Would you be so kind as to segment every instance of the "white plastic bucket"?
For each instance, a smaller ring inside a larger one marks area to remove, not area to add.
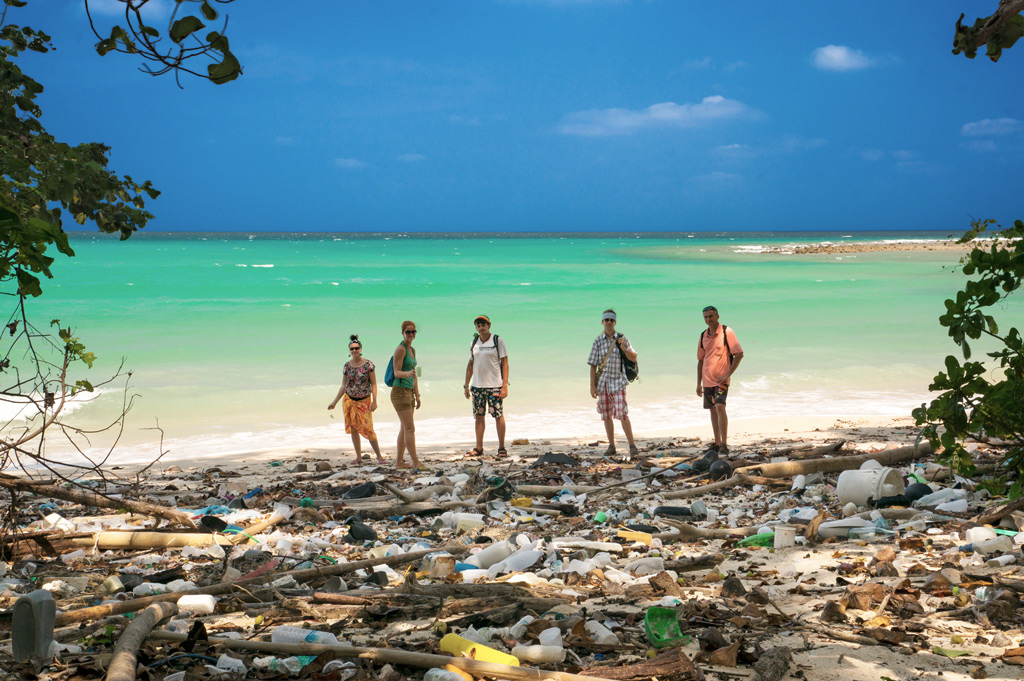
[[[795,546],[796,527],[791,525],[778,525],[774,527],[774,549],[786,548]]]
[[[891,468],[883,467],[843,471],[837,481],[837,496],[840,502],[844,505],[851,502],[861,506],[865,506],[869,498],[876,499],[893,496],[901,495],[905,488],[903,479],[899,471]]]

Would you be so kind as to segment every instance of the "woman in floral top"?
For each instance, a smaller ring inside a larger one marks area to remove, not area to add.
[[[375,373],[375,365],[370,361],[362,357],[362,345],[356,334],[350,337],[349,349],[352,359],[343,366],[343,381],[336,397],[328,406],[329,411],[334,409],[340,399],[342,402],[346,432],[351,434],[355,452],[354,465],[362,464],[360,436],[365,437],[369,442],[380,464],[386,463],[382,456],[373,425],[372,414],[377,408],[377,385]]]

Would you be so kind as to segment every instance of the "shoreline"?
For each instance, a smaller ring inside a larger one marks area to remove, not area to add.
[[[823,242],[812,244],[768,247],[760,250],[761,254],[794,254],[798,255],[821,254],[838,254],[880,252],[937,251],[967,251],[978,245],[986,245],[992,243],[992,239],[976,239],[966,243],[958,243],[956,239],[944,240],[901,240],[839,243],[831,242]]]
[[[911,444],[919,433],[910,416],[847,416],[832,414],[812,414],[787,417],[767,417],[735,418],[730,423],[730,446],[733,456],[741,458],[771,447],[809,443],[818,444],[842,438],[863,447],[876,446],[880,449],[894,442]],[[162,459],[150,468],[154,472],[173,467],[190,470],[226,467],[261,467],[279,460],[284,466],[304,462],[326,461],[339,468],[355,468],[350,465],[354,452],[346,434],[342,443],[315,442],[228,452],[212,452],[206,455],[185,452]],[[510,438],[506,444],[510,456],[498,462],[524,463],[550,451],[580,454],[597,458],[607,445],[606,435],[596,429],[573,436]],[[711,426],[707,424],[637,432],[634,438],[642,454],[654,451],[678,451],[681,455],[698,454],[712,441]],[[466,452],[473,447],[471,423],[467,418],[467,439],[438,443],[423,443],[418,448],[419,458],[430,467],[456,465],[461,462],[491,461],[498,447],[492,427],[484,435],[484,457],[466,458]],[[129,476],[148,466],[148,461],[111,462],[105,469]],[[383,453],[389,464],[385,469],[393,471],[394,443],[381,440]],[[625,438],[617,424],[616,443],[620,454],[627,450]],[[372,460],[372,450],[363,440],[363,460]],[[512,444],[525,439],[528,444]]]

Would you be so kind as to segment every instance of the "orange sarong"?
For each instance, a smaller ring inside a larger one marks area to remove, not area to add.
[[[361,400],[353,400],[345,393],[342,401],[346,433],[351,434],[354,430],[360,435],[370,441],[376,441],[377,437],[374,431],[371,406],[372,402],[371,396]]]

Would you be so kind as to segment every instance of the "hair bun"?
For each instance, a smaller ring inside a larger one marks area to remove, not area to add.
[[[350,341],[358,341],[358,334],[351,334],[350,337]]]

